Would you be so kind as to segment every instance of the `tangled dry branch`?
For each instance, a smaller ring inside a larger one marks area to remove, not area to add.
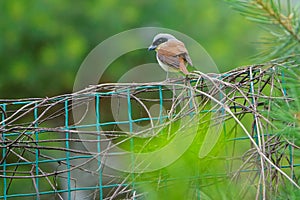
[[[278,127],[273,123],[276,119],[272,115],[272,107],[280,101],[288,105],[295,100],[287,94],[282,69],[298,67],[294,62],[285,59],[272,61],[265,64],[243,67],[221,74],[205,74],[198,71],[193,72],[187,78],[170,80],[162,82],[140,83],[114,83],[95,85],[74,93],[48,98],[12,99],[0,99],[0,114],[1,118],[0,135],[2,153],[0,178],[7,181],[6,195],[16,179],[27,179],[32,181],[36,194],[41,194],[37,185],[37,178],[44,178],[50,188],[58,198],[63,199],[62,193],[66,192],[71,184],[74,191],[82,189],[84,185],[80,178],[80,174],[88,174],[97,178],[91,190],[99,190],[99,176],[102,190],[107,185],[107,191],[103,192],[103,198],[112,199],[121,195],[142,195],[132,191],[131,184],[135,179],[130,179],[131,173],[125,177],[114,171],[106,170],[104,164],[112,149],[136,138],[147,141],[136,151],[141,152],[158,147],[153,147],[153,141],[162,134],[167,136],[163,139],[170,141],[175,138],[177,134],[191,129],[197,132],[198,127],[207,125],[211,127],[228,126],[226,139],[232,141],[234,146],[241,140],[248,140],[249,148],[241,153],[239,148],[233,148],[228,158],[238,157],[239,163],[237,168],[232,158],[232,167],[226,172],[232,181],[239,182],[243,172],[252,172],[248,184],[254,184],[257,188],[257,194],[266,197],[266,191],[276,193],[280,184],[284,184],[288,181],[298,188],[299,173],[294,172],[299,165],[300,161],[293,157],[295,151],[299,151],[299,147],[292,141],[282,135],[275,134]],[[213,130],[219,130],[214,138],[216,142],[212,144],[207,138],[213,138],[208,131],[200,151],[198,159],[208,156],[223,132],[218,129]],[[179,127],[173,124],[186,119]],[[296,126],[294,123],[287,126]]]

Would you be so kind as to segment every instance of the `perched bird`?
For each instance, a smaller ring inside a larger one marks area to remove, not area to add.
[[[192,65],[192,61],[184,44],[184,43],[175,38],[174,36],[170,34],[160,33],[155,36],[151,45],[148,49],[149,51],[151,50],[155,50],[156,52],[156,57],[159,64],[162,68],[164,70],[167,72],[167,80],[168,78],[168,72],[178,72],[180,71],[186,75],[189,73],[186,67],[188,63],[191,67]]]

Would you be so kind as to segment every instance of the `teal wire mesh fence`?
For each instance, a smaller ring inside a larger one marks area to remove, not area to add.
[[[27,198],[44,199],[48,198],[65,199],[152,199],[175,195],[179,198],[204,199],[215,197],[217,191],[222,195],[219,183],[224,182],[228,190],[228,185],[233,184],[239,191],[231,191],[233,197],[270,197],[279,193],[280,188],[290,185],[294,188],[298,187],[300,171],[299,149],[293,138],[278,133],[279,129],[272,123],[277,120],[271,111],[280,104],[288,105],[294,101],[287,94],[284,75],[282,69],[294,65],[275,62],[262,65],[245,67],[221,75],[195,72],[190,79],[156,83],[114,84],[103,84],[90,87],[76,93],[47,98],[14,99],[0,100],[1,134],[1,158],[0,163],[1,199]],[[181,156],[185,159],[176,169],[167,167],[178,161]],[[287,124],[293,128],[296,124]]]

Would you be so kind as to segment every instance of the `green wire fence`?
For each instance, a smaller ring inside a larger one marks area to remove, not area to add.
[[[189,78],[162,82],[125,84],[121,83],[96,85],[74,93],[49,98],[5,99],[0,100],[1,131],[0,187],[0,199],[28,198],[41,199],[51,198],[62,199],[127,199],[154,198],[152,193],[158,191],[157,196],[167,194],[168,187],[178,181],[188,184],[187,189],[179,195],[186,194],[184,198],[195,199],[209,199],[215,191],[211,186],[226,180],[241,186],[240,191],[234,193],[233,197],[273,197],[288,183],[293,188],[299,188],[300,165],[299,148],[293,139],[281,135],[273,123],[276,119],[272,114],[273,107],[281,102],[286,105],[294,103],[288,95],[283,69],[294,64],[287,62],[281,63],[277,61],[266,64],[241,68],[220,75],[197,72],[192,73]],[[153,163],[163,164],[176,152],[180,152],[181,145],[157,155],[164,161],[155,163],[158,159],[154,155],[149,164],[146,158],[142,162],[139,156],[157,151],[171,144],[176,139],[181,140],[183,146],[190,141],[182,155],[191,161],[190,168],[180,167],[178,173],[194,171],[187,176],[172,177],[168,173],[168,165],[155,169]],[[221,165],[210,171],[208,163],[214,163],[215,159]],[[193,152],[191,156],[185,156],[185,152]],[[294,124],[287,124],[291,127],[298,126]],[[124,158],[125,153],[128,157]]]

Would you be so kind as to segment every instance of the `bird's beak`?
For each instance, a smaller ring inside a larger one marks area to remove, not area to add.
[[[148,48],[148,51],[155,50],[157,47],[158,46],[152,45]]]

